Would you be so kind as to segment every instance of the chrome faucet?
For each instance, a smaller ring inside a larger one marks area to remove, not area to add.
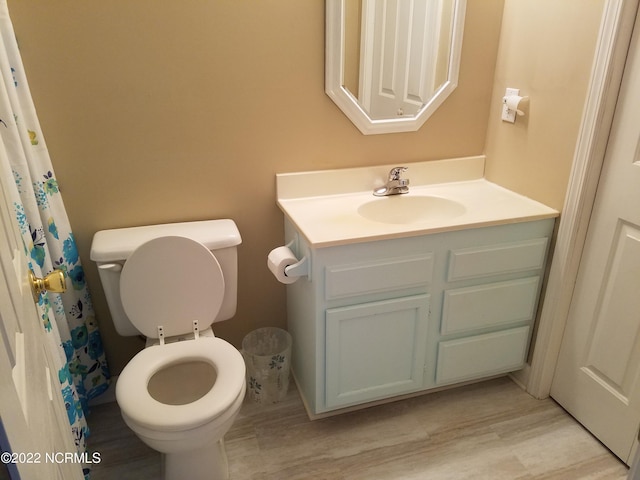
[[[395,167],[389,171],[389,177],[386,185],[375,189],[374,188],[373,195],[378,196],[387,196],[391,195],[404,194],[409,192],[409,179],[405,179],[401,178],[402,173],[406,171],[409,167]]]

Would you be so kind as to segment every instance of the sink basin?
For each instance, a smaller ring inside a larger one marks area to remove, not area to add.
[[[460,203],[446,198],[434,196],[420,196],[395,195],[386,197],[380,197],[362,204],[357,211],[359,215],[369,220],[391,224],[406,224],[444,220],[460,216],[466,212],[466,208]]]

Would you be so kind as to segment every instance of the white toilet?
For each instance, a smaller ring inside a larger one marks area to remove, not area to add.
[[[146,337],[146,348],[137,354],[124,368],[117,381],[116,398],[126,423],[147,445],[163,454],[163,475],[165,479],[215,480],[228,479],[228,468],[223,439],[238,413],[245,394],[245,366],[241,353],[230,344],[214,336],[211,323],[228,319],[235,315],[237,295],[237,246],[242,239],[232,220],[213,220],[98,231],[92,242],[91,259],[97,262],[101,280],[116,329],[123,336],[142,335]]]

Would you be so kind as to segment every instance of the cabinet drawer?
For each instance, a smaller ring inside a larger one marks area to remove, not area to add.
[[[450,251],[448,275],[448,282],[497,274],[539,269],[543,267],[544,260],[547,247],[548,239],[544,237],[531,240],[452,250]]]
[[[429,295],[412,296],[345,307],[327,309],[326,314],[326,365],[325,382],[327,407],[334,408],[364,402],[417,390],[423,385],[429,303]]]
[[[346,297],[400,289],[431,283],[433,267],[433,254],[389,259],[367,263],[344,265],[326,266],[325,283],[325,296],[327,300]]]
[[[488,334],[479,335],[455,340],[440,342],[438,348],[436,379],[437,384],[453,383],[517,370],[523,367],[528,347],[530,327],[526,326]]]
[[[445,290],[441,328],[441,335],[447,335],[523,321],[532,320],[538,296],[539,276],[527,278],[449,290]]]

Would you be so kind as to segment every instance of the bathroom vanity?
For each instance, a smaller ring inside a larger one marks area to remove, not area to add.
[[[477,177],[434,184],[420,184],[420,176],[437,177],[421,170],[424,164],[415,164],[406,172],[412,183],[410,194],[374,199],[370,189],[324,195],[301,196],[288,182],[303,183],[311,178],[278,177],[279,204],[285,215],[285,239],[298,259],[305,258],[305,275],[287,286],[288,328],[293,338],[293,372],[310,416],[498,375],[521,369],[526,362],[556,211]],[[325,176],[328,172],[314,172],[322,176],[300,190],[313,192],[313,185],[342,188]],[[369,184],[381,182],[369,169],[353,169],[352,174]],[[359,178],[357,170],[369,171]],[[376,171],[384,176],[385,166]]]

